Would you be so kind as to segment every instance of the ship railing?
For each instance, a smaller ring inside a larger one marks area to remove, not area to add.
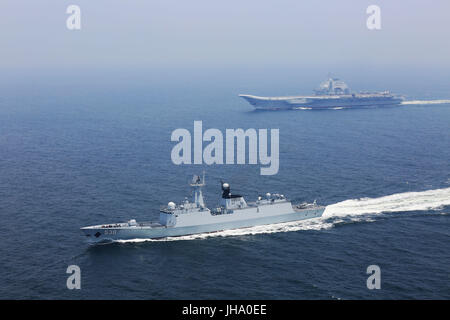
[[[115,228],[122,227],[128,224],[126,223],[113,223],[111,224],[107,224],[101,225],[101,228]]]

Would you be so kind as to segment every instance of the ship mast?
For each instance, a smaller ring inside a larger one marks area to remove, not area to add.
[[[203,208],[205,205],[202,193],[202,187],[205,186],[205,171],[203,171],[203,175],[201,179],[200,176],[196,175],[193,176],[191,185],[190,186],[194,188],[193,198],[193,202],[199,207]]]

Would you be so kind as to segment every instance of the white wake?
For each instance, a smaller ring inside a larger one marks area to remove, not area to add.
[[[170,237],[162,239],[142,239],[120,240],[114,241],[121,243],[131,243],[151,241],[172,241],[202,239],[212,237],[221,237],[276,233],[281,232],[289,232],[303,230],[320,230],[332,228],[335,225],[342,222],[343,218],[350,219],[350,221],[373,221],[373,215],[390,212],[422,211],[431,210],[440,210],[446,206],[450,206],[450,187],[448,188],[430,190],[419,192],[409,192],[401,193],[375,198],[350,199],[327,206],[325,211],[322,217],[306,220],[286,223],[258,226],[249,228],[232,230],[177,237]]]
[[[418,104],[419,105],[436,104],[445,104],[450,103],[450,100],[412,100],[410,101],[404,101],[400,104],[405,105],[414,105]]]

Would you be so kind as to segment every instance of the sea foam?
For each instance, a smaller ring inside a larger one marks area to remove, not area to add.
[[[450,100],[412,100],[410,101],[404,101],[400,104],[405,105],[412,105],[419,104],[417,105],[435,104],[445,104],[450,103]]]

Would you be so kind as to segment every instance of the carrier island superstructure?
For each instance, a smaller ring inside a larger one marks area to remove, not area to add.
[[[170,202],[160,210],[159,221],[149,222],[138,222],[134,219],[124,222],[91,226],[80,228],[87,239],[94,242],[134,239],[150,239],[182,236],[203,233],[207,233],[272,224],[315,218],[322,216],[325,208],[314,203],[304,203],[294,206],[284,195],[267,193],[263,196],[259,196],[255,202],[246,202],[243,196],[231,193],[230,185],[225,182],[221,182],[222,193],[219,206],[211,210],[207,208],[203,197],[202,188],[205,184],[204,173],[202,177],[194,176],[190,185],[193,190],[192,201],[186,199],[178,204]]]
[[[328,78],[326,81],[322,82],[318,88],[314,91],[314,95],[302,96],[289,96],[269,97],[241,94],[239,96],[246,100],[256,109],[274,110],[281,109],[321,109],[371,107],[393,105],[401,104],[404,99],[403,96],[393,94],[389,91],[352,93],[345,82],[336,78]]]

